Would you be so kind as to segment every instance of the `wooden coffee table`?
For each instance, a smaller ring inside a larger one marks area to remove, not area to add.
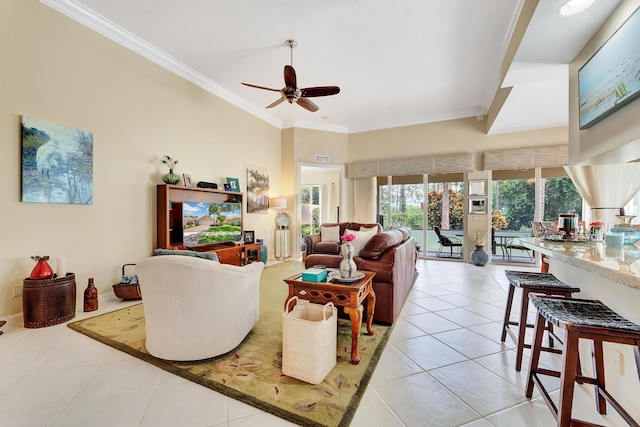
[[[372,279],[376,274],[373,272],[358,270],[364,274],[363,278],[352,283],[326,282],[308,282],[301,279],[302,273],[283,280],[288,284],[289,292],[285,305],[285,311],[287,301],[293,296],[319,304],[325,304],[332,301],[336,306],[341,306],[350,317],[352,333],[351,362],[355,365],[359,364],[360,358],[358,352],[358,341],[362,320],[362,302],[367,299],[367,329],[368,335],[374,335],[372,324],[376,298],[372,285]]]

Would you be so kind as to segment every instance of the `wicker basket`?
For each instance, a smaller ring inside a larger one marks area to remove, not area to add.
[[[132,284],[130,283],[119,283],[113,285],[113,290],[115,295],[119,298],[125,300],[138,300],[142,299],[139,283]],[[130,266],[135,266],[135,264],[124,264],[122,267],[122,276],[126,275],[125,274],[125,267]]]
[[[293,297],[287,301],[286,309],[283,315],[283,336],[282,369],[283,374],[312,384],[320,384],[336,364],[337,330],[337,311],[333,303],[323,305],[310,303],[306,304],[296,304],[293,310],[289,311],[291,301],[297,301],[298,297]]]
[[[25,278],[23,281],[23,315],[25,328],[38,328],[50,326],[62,323],[75,318],[76,300],[76,291],[75,274],[71,273],[67,273],[64,277],[57,277],[50,279],[35,279]]]

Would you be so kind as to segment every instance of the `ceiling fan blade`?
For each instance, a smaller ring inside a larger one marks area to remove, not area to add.
[[[309,111],[314,112],[319,110],[319,107],[314,103],[306,98],[302,97],[297,100],[296,103]]]
[[[266,90],[278,92],[280,92],[280,89],[267,88],[267,87],[260,86],[246,83],[240,83],[242,84],[251,87]]]
[[[336,86],[324,86],[320,87],[312,87],[301,89],[302,95],[304,97],[314,97],[334,95],[340,93],[340,88]]]
[[[288,65],[285,65],[284,70],[284,79],[286,86],[290,87],[297,88],[297,84],[296,73],[293,67]]]
[[[264,108],[271,108],[276,106],[283,102],[286,99],[283,95],[282,97],[272,103],[266,107]]]

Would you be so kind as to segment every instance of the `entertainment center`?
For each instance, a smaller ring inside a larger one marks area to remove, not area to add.
[[[202,252],[216,252],[221,263],[236,265],[243,265],[260,260],[260,244],[245,244],[243,240],[243,193],[167,184],[159,184],[157,188],[157,247],[165,249],[187,249]]]

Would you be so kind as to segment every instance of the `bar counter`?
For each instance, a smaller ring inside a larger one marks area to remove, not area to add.
[[[520,239],[524,246],[546,255],[551,258],[580,268],[624,285],[640,290],[640,247],[636,245],[612,246],[606,245],[602,242],[561,242],[532,238]]]
[[[635,245],[619,246],[608,246],[601,242],[561,242],[530,238],[518,239],[527,248],[546,255],[549,259],[549,272],[565,283],[582,289],[572,297],[599,300],[616,312],[634,323],[640,324],[640,246]],[[604,343],[604,361],[607,390],[618,399],[635,420],[640,420],[640,387],[639,374],[632,347],[627,345]],[[574,399],[574,413],[582,414],[593,413],[593,387],[589,386],[576,387],[578,394],[586,393],[587,399],[578,399],[578,405]],[[580,356],[582,369],[591,375],[591,344],[584,339],[580,344]],[[609,407],[607,418],[615,425],[628,425]],[[602,423],[603,418],[594,417],[593,422]]]

